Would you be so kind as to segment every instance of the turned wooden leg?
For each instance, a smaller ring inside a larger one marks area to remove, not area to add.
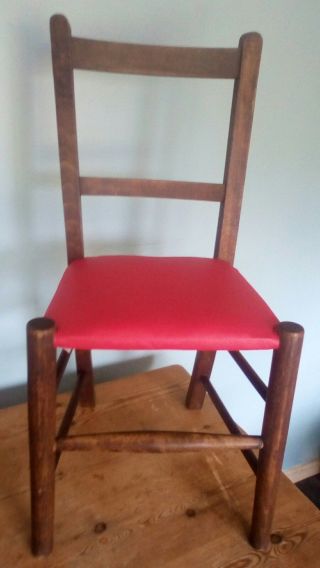
[[[28,378],[28,411],[31,493],[31,522],[32,526],[31,537],[32,552],[36,555],[46,555],[51,552],[53,544],[54,493],[55,457],[54,452],[55,434],[56,378],[56,351],[54,347],[54,322],[46,318],[38,318],[30,321],[27,326]]]
[[[210,379],[212,369],[215,358],[216,352],[208,351],[198,351],[196,355],[195,361],[191,378],[186,398],[186,406],[190,409],[200,409],[202,408],[206,392],[204,385],[201,379],[203,378]]]
[[[91,352],[87,350],[76,350],[76,361],[78,377],[80,375],[84,376],[81,389],[79,397],[79,402],[82,407],[89,407],[93,408],[95,404],[94,380],[91,355]]]
[[[267,550],[270,546],[270,536],[278,486],[285,448],[295,387],[303,339],[303,329],[300,325],[289,322],[279,323],[280,347],[274,352],[271,369],[262,432],[263,448],[260,452],[258,463],[255,498],[250,539],[253,546],[258,549]]]

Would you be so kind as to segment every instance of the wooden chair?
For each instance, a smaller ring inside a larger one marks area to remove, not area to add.
[[[293,323],[280,323],[265,303],[233,266],[252,121],[262,41],[258,33],[242,35],[238,48],[224,49],[171,47],[122,44],[73,37],[66,17],[58,15],[51,18],[52,51],[68,261],[68,266],[44,317],[31,320],[27,327],[28,355],[28,383],[32,526],[32,550],[35,555],[50,554],[53,544],[54,494],[55,467],[63,450],[98,448],[114,451],[149,452],[202,450],[220,447],[241,449],[257,477],[250,541],[255,548],[268,550],[278,483],[285,446],[303,337],[303,327]],[[81,177],[79,173],[74,96],[73,69],[135,74],[234,80],[234,89],[224,179],[219,183]],[[91,349],[113,349],[190,349],[198,351],[185,404],[190,409],[201,409],[206,392],[229,428],[230,435],[179,432],[116,432],[96,435],[67,436],[78,402],[84,406],[94,407],[94,394]],[[152,258],[140,256],[107,256],[84,258],[81,212],[82,195],[108,195],[173,198],[221,202],[214,258]],[[266,403],[261,436],[246,436],[232,419],[209,380],[217,349],[228,351]],[[55,422],[55,404],[57,388],[71,353],[75,349],[78,381],[57,434]],[[239,351],[243,349],[273,349],[273,356],[268,388]],[[56,348],[62,350],[56,361]],[[253,449],[260,449],[258,460]]]

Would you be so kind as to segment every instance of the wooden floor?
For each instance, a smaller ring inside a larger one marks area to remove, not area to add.
[[[248,568],[260,566],[274,568],[315,568],[320,565],[320,511],[283,475],[274,524],[274,543],[269,554],[252,550],[247,541],[254,487],[254,477],[241,454],[232,450],[227,453],[209,451],[201,453],[155,455],[123,454],[110,454],[97,451],[88,453],[64,453],[57,472],[56,496],[55,550],[49,559],[33,559],[29,551],[29,507],[26,406],[21,405],[0,411],[1,442],[0,447],[0,566],[7,568],[33,567],[104,568],[207,568]],[[79,411],[72,432],[90,432],[117,429],[172,429],[225,432],[224,428],[208,399],[202,411],[189,411],[183,406],[189,376],[181,367],[175,366],[97,386],[97,406],[95,411]],[[63,395],[59,398],[57,412],[60,417],[68,396]]]

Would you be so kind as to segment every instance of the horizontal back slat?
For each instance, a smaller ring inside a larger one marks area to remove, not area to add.
[[[192,200],[221,202],[224,197],[224,184],[219,184],[196,182],[172,181],[140,179],[107,178],[85,177],[80,177],[80,191],[82,195],[98,195],[131,196],[184,199]]]
[[[240,53],[238,48],[199,48],[158,46],[118,43],[85,39],[73,37],[71,46],[73,67],[78,69],[119,73],[161,76],[205,78],[235,79],[239,76]]]

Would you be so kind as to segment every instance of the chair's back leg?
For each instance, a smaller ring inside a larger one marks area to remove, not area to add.
[[[270,535],[275,504],[287,436],[295,387],[303,339],[303,329],[300,325],[288,322],[284,322],[279,325],[280,347],[274,353],[271,369],[262,432],[263,448],[260,452],[258,463],[256,488],[250,540],[253,546],[258,549],[267,550],[270,546]]]
[[[204,377],[210,379],[211,374],[216,352],[214,351],[198,351],[196,356],[192,374],[186,398],[186,406],[190,409],[200,409],[202,408],[206,392],[204,385],[200,378]]]
[[[56,351],[54,347],[54,322],[46,318],[40,318],[29,321],[27,328],[28,374],[28,407],[29,429],[30,472],[31,480],[32,552],[36,555],[46,555],[51,552],[53,544],[54,492],[55,456],[54,451],[56,419]]]
[[[94,379],[92,363],[91,352],[87,350],[76,350],[76,361],[78,377],[80,375],[84,376],[81,389],[79,397],[79,402],[82,407],[89,407],[94,408],[95,404]]]

